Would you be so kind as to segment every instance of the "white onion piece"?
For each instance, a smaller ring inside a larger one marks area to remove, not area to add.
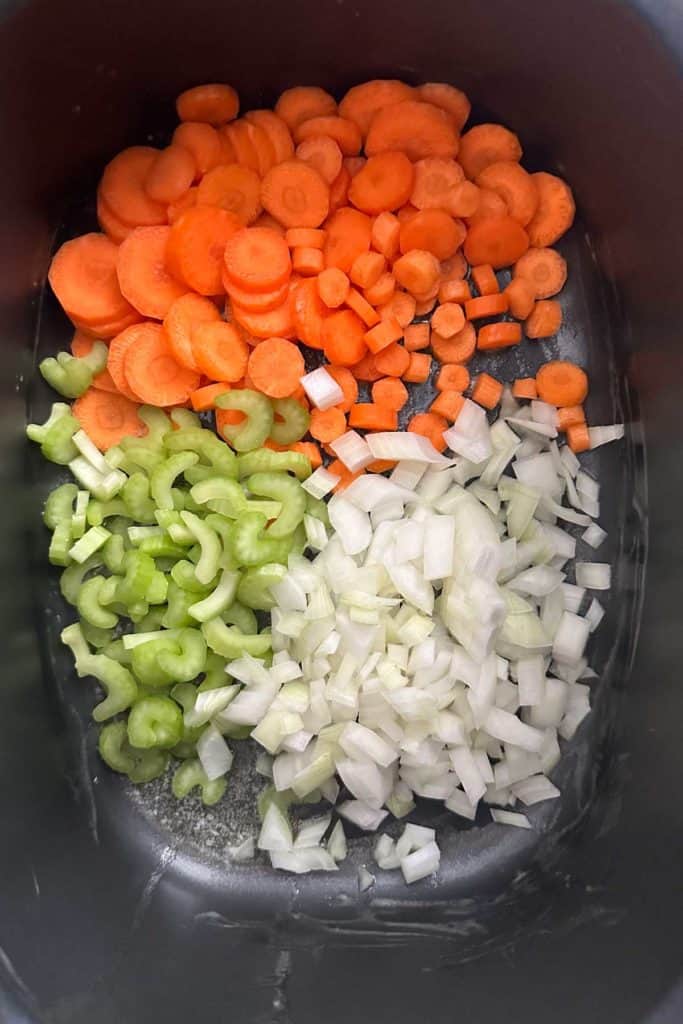
[[[339,744],[342,748],[351,758],[368,759],[383,767],[387,767],[397,760],[398,754],[396,750],[378,736],[375,732],[356,722],[348,722],[339,736]]]
[[[290,825],[287,818],[275,803],[271,803],[268,807],[264,816],[257,844],[259,849],[271,852],[275,851],[280,852],[291,850],[293,845],[293,839]]]
[[[400,860],[396,852],[396,843],[389,835],[382,835],[376,841],[373,854],[375,860],[379,867],[385,870],[397,869],[400,865]]]
[[[251,836],[244,839],[240,843],[227,848],[228,855],[231,861],[235,863],[243,863],[253,859],[255,855],[256,845],[255,838]]]
[[[585,588],[563,582],[561,588],[564,602],[564,606],[566,610],[574,613],[578,613],[585,595]]]
[[[610,426],[588,427],[591,450],[611,442],[623,438],[624,434],[624,424],[615,424]]]
[[[527,817],[523,814],[496,808],[491,808],[490,812],[493,821],[497,823],[510,825],[516,827],[527,829],[532,829],[532,826]]]
[[[307,873],[313,871],[331,871],[338,870],[337,865],[328,851],[316,847],[306,849],[278,852],[271,852],[270,857],[272,866],[276,869],[298,874]]]
[[[344,395],[340,386],[323,366],[303,376],[300,380],[302,387],[313,404],[320,410],[325,410],[344,401]]]
[[[450,450],[476,464],[483,462],[491,456],[493,449],[485,409],[466,398],[452,427],[444,431],[443,437]]]
[[[438,870],[440,862],[440,851],[438,845],[433,841],[428,844],[402,858],[400,862],[401,871],[407,884],[411,884],[425,877],[435,874]]]
[[[317,847],[331,823],[331,812],[323,816],[307,819],[300,824],[294,843],[294,849]]]
[[[551,427],[557,427],[557,407],[540,400],[534,399],[530,404],[532,420],[539,423],[543,423]]]
[[[568,611],[564,611],[560,620],[553,642],[553,656],[557,661],[564,662],[570,665],[577,663],[583,655],[590,631],[589,624],[586,619]]]
[[[331,442],[330,446],[337,456],[351,472],[357,472],[364,468],[372,462],[374,458],[366,441],[355,430],[350,430]]]
[[[544,698],[546,686],[544,666],[544,660],[541,654],[522,659],[517,662],[518,695],[520,706],[532,706],[540,704]]]
[[[445,466],[450,464],[450,460],[439,453],[428,439],[418,434],[407,432],[378,432],[367,435],[367,440],[373,455],[374,459],[385,459],[393,461],[411,461],[436,464]]]
[[[346,489],[344,493],[344,499],[365,512],[371,512],[383,505],[397,501],[403,504],[416,500],[414,493],[397,485],[387,478],[378,474],[364,474],[353,481]]]
[[[443,579],[452,574],[453,568],[455,537],[455,520],[452,516],[432,515],[425,520],[424,533],[423,572],[424,578],[429,581]]]
[[[389,812],[386,810],[378,810],[372,807],[360,800],[347,800],[337,807],[338,813],[345,818],[365,831],[375,831],[387,816]]]
[[[476,816],[477,804],[471,802],[466,794],[461,790],[456,788],[451,793],[445,802],[445,806],[454,813],[469,820],[474,820]]]
[[[577,562],[575,568],[575,572],[577,584],[591,590],[609,590],[611,585],[611,567],[608,563],[588,562]]]
[[[300,486],[315,499],[322,499],[333,490],[341,478],[322,467],[318,467]]]
[[[328,503],[328,512],[331,524],[341,539],[344,550],[347,555],[357,554],[367,549],[372,537],[372,529],[368,514],[357,507],[343,497],[337,496]]]
[[[504,742],[513,744],[536,754],[541,748],[543,741],[543,734],[538,730],[520,721],[516,716],[497,708],[491,708],[483,724],[484,729],[492,736]]]
[[[541,774],[531,776],[512,785],[511,788],[515,796],[523,803],[528,806],[545,800],[558,798],[560,795],[560,791],[548,778]]]
[[[328,852],[336,862],[344,860],[347,855],[347,843],[342,822],[338,819],[327,841],[326,846]]]
[[[519,416],[515,417],[508,417],[506,422],[514,428],[525,433],[528,432],[550,439],[557,437],[557,429],[553,426],[543,423],[534,421],[530,419],[524,419]]]
[[[398,462],[392,471],[389,477],[390,481],[398,486],[411,490],[415,490],[421,479],[428,467],[426,463],[417,461],[405,460],[405,459]]]
[[[359,892],[364,892],[370,889],[374,884],[376,880],[375,876],[371,873],[363,866],[359,866],[358,871],[358,882]]]
[[[475,806],[486,790],[486,785],[474,759],[471,751],[467,746],[452,748],[449,752],[451,761],[470,803]]]
[[[203,769],[209,780],[214,780],[226,774],[232,766],[234,756],[218,729],[211,723],[204,731],[197,742],[197,754]]]
[[[590,632],[593,632],[598,626],[602,620],[605,614],[605,610],[597,599],[593,599],[586,613],[585,618],[589,624]]]

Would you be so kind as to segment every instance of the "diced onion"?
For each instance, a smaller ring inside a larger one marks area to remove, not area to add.
[[[337,456],[351,472],[357,472],[369,465],[375,459],[366,441],[356,431],[350,430],[331,442],[330,446]]]
[[[367,440],[373,455],[373,459],[384,459],[394,461],[411,461],[444,465],[450,465],[449,460],[438,452],[427,438],[412,432],[378,432],[367,435]]]
[[[197,742],[197,753],[203,769],[210,781],[226,774],[231,768],[234,756],[218,729],[213,725],[209,725],[204,731]]]
[[[341,387],[323,366],[301,377],[300,383],[311,401],[318,409],[325,410],[344,401],[344,395]]]
[[[576,581],[578,585],[590,590],[609,590],[611,585],[611,567],[608,563],[588,562],[577,562],[575,568]]]
[[[513,826],[526,829],[532,829],[532,826],[527,817],[523,814],[496,808],[491,808],[490,813],[494,822]]]
[[[322,467],[318,467],[301,485],[303,489],[313,497],[320,500],[333,490],[341,478]]]

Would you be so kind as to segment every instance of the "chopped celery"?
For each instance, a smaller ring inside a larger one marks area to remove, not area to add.
[[[221,513],[232,519],[236,519],[247,510],[247,500],[242,487],[236,480],[230,478],[211,476],[193,486],[190,493],[193,500],[199,505],[204,505],[209,502],[220,501],[226,510]]]
[[[133,472],[121,489],[121,497],[130,515],[137,523],[152,524],[156,522],[155,517],[156,507],[150,496],[150,481],[142,472]]]
[[[79,493],[76,485],[72,483],[64,483],[52,491],[47,497],[43,513],[43,521],[50,530],[54,530],[60,523],[66,521],[70,522],[73,515],[73,507]]]
[[[67,465],[78,456],[78,450],[73,442],[73,435],[81,428],[77,419],[71,415],[69,406],[62,403],[54,403],[49,419],[43,425],[29,424],[26,429],[27,437],[41,445],[41,453],[47,460],[62,465]]]
[[[246,513],[236,522],[232,546],[234,554],[239,564],[246,566],[254,566],[268,562],[280,562],[285,563],[292,547],[292,537],[287,537],[278,539],[264,535],[266,520],[262,514],[254,512]]]
[[[120,535],[111,533],[101,550],[102,560],[109,571],[113,573],[120,574],[124,572],[124,558],[126,549],[124,538]]]
[[[307,409],[295,399],[290,398],[272,400],[273,414],[280,419],[274,419],[271,430],[270,437],[277,444],[286,446],[300,440],[305,434],[308,428],[310,420],[310,415]]]
[[[66,403],[53,403],[48,419],[42,424],[28,424],[26,428],[26,434],[29,440],[39,444],[43,443],[50,429],[60,420],[64,417],[69,417],[71,413],[71,407]],[[78,450],[74,448],[74,456]]]
[[[282,581],[287,574],[287,570],[285,566],[279,563],[271,563],[247,570],[242,576],[237,591],[238,600],[244,605],[255,610],[269,611],[276,603],[270,591],[270,587]]]
[[[221,614],[234,600],[240,578],[238,573],[225,569],[222,573],[220,580],[213,592],[201,600],[192,604],[188,609],[189,614],[197,621],[202,622]]]
[[[55,357],[49,357],[42,360],[39,365],[39,371],[48,384],[61,395],[68,398],[74,399],[80,396],[90,387],[94,374],[105,368],[107,356],[107,346],[100,342],[95,342],[89,356],[85,358],[77,358],[66,352],[61,352]]]
[[[183,736],[183,718],[181,709],[175,701],[168,697],[153,695],[138,700],[131,709],[127,723],[128,739],[132,747],[145,749],[154,748],[167,748],[175,746]]]
[[[278,452],[267,449],[260,449],[237,456],[238,470],[240,478],[261,472],[292,472],[300,480],[306,479],[311,473],[311,467],[310,460],[300,452]]]
[[[202,624],[201,629],[208,646],[216,653],[230,660],[237,659],[246,653],[258,658],[272,648],[270,634],[243,634],[236,626],[228,626],[222,618],[217,617]]]
[[[189,410],[179,407],[171,409],[171,418],[176,427],[182,429],[192,429],[201,428],[201,421],[199,417],[196,413]]]
[[[267,528],[266,536],[277,539],[290,535],[302,520],[306,507],[306,495],[298,481],[282,473],[270,472],[259,472],[248,477],[247,484],[249,491],[253,494],[273,499],[281,502],[283,507],[281,513]]]
[[[194,621],[188,610],[196,601],[196,595],[180,586],[171,578],[168,583],[167,598],[167,604],[161,623],[166,629],[185,628],[194,625]]]
[[[150,484],[151,493],[158,508],[167,509],[173,509],[174,505],[171,489],[177,477],[190,467],[198,462],[199,457],[196,453],[189,451],[182,451],[171,456],[154,469],[151,475]]]
[[[207,656],[204,672],[204,677],[198,688],[199,692],[223,687],[227,684],[228,677],[226,673],[226,659],[214,653],[210,652]]]
[[[178,643],[170,638],[153,640],[135,647],[131,653],[131,667],[134,675],[141,684],[153,688],[165,688],[175,681],[172,675],[162,669],[159,660],[160,654],[169,652],[178,653],[179,649]]]
[[[118,616],[113,612],[101,606],[100,599],[100,592],[106,581],[103,576],[97,575],[85,581],[82,585],[78,594],[76,605],[80,616],[93,625],[105,629],[112,628],[118,623]]]
[[[147,782],[162,775],[168,765],[169,756],[167,752],[158,749],[136,750],[129,744],[126,724],[123,720],[104,726],[99,737],[98,750],[104,762],[113,770],[126,775],[135,783]]]
[[[102,564],[101,554],[97,554],[81,563],[75,563],[65,568],[60,577],[60,589],[63,597],[69,604],[76,606],[81,588],[84,580],[87,573],[98,567]]]
[[[179,682],[188,682],[196,677],[204,670],[207,654],[207,646],[205,638],[198,629],[187,628],[181,630],[176,642],[177,650],[166,648],[159,651],[157,658],[159,669]]]
[[[102,526],[96,526],[91,528],[69,549],[69,555],[72,560],[81,564],[102,547],[111,536],[110,532]]]
[[[200,583],[197,579],[195,573],[195,567],[191,562],[186,559],[181,559],[172,568],[170,574],[174,582],[181,588],[193,594],[206,595],[211,592],[213,580],[207,584]]]
[[[184,511],[180,513],[184,523],[197,540],[201,549],[201,554],[195,569],[196,578],[201,583],[208,584],[216,575],[218,571],[222,550],[221,540],[217,534],[208,524],[193,513]]]
[[[72,545],[71,522],[65,521],[58,524],[54,530],[51,540],[48,553],[48,559],[51,564],[59,566],[67,566],[70,561],[69,551]]]
[[[250,389],[232,390],[216,398],[216,405],[222,409],[238,410],[245,414],[247,421],[236,425],[223,425],[222,432],[224,437],[238,452],[247,452],[259,448],[271,433],[274,418],[272,404],[266,396]]]
[[[326,527],[330,526],[329,516],[326,502],[322,499],[317,499],[310,495],[306,495],[306,514],[320,520]]]
[[[85,532],[87,520],[87,510],[90,498],[89,492],[83,490],[79,490],[76,499],[76,504],[71,524],[72,536],[76,539],[81,538]]]
[[[92,625],[84,620],[80,625],[84,636],[88,644],[104,653],[104,649],[112,642],[113,636],[113,630],[109,629],[103,629]]]
[[[253,634],[257,633],[258,627],[256,615],[252,609],[245,606],[236,600],[221,614],[221,617],[226,624],[235,626],[244,634]]]
[[[194,452],[203,459],[205,464],[210,467],[214,475],[229,477],[237,477],[237,461],[233,452],[212,431],[197,427],[183,427],[173,432],[166,440],[166,447],[169,452]]]
[[[198,759],[186,760],[176,771],[172,781],[172,790],[175,797],[181,799],[188,795],[192,789],[199,787],[201,791],[201,797],[203,805],[210,806],[216,804],[224,794],[227,787],[225,776],[214,780],[209,780]]]
[[[124,501],[119,496],[109,501],[103,502],[96,499],[90,498],[87,508],[86,515],[87,522],[89,526],[101,526],[105,519],[112,517],[126,517],[131,518],[131,513]]]
[[[184,548],[176,544],[168,536],[161,535],[157,536],[149,536],[140,543],[138,550],[155,558],[166,558],[175,559],[182,558],[186,552]]]
[[[155,563],[152,557],[138,550],[128,550],[123,559],[125,573],[124,577],[118,584],[116,590],[116,599],[127,605],[146,600],[146,596],[156,571]]]

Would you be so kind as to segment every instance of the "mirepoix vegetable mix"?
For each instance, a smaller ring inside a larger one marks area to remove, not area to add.
[[[79,675],[94,680],[100,756],[111,769],[144,784],[171,768],[173,793],[215,805],[225,793],[237,740],[259,745],[258,770],[272,779],[259,800],[260,832],[230,852],[237,861],[266,850],[274,867],[286,871],[334,870],[348,852],[343,820],[371,832],[389,817],[408,818],[420,797],[441,801],[454,815],[473,821],[484,804],[496,823],[534,828],[523,808],[560,795],[549,776],[591,705],[586,644],[605,612],[594,592],[610,589],[610,566],[589,554],[603,544],[598,481],[581,467],[577,454],[623,436],[622,425],[588,427],[584,407],[590,384],[581,367],[557,358],[507,384],[487,371],[486,354],[556,337],[568,265],[554,246],[574,220],[570,186],[550,173],[525,171],[519,138],[500,124],[480,124],[463,131],[471,109],[466,96],[452,85],[373,81],[353,87],[339,102],[319,87],[288,88],[272,109],[239,113],[239,97],[228,85],[198,86],[177,97],[179,124],[165,150],[140,145],[121,152],[105,167],[96,196],[100,230],[66,241],[52,258],[48,282],[75,329],[70,351],[42,360],[41,375],[62,397],[44,423],[26,428],[46,459],[68,468],[69,478],[49,495],[42,516],[51,536],[48,555],[77,620],[62,632]],[[401,869],[407,884],[439,871],[440,852],[435,831],[408,822],[398,841],[380,834],[374,852],[379,869]],[[294,835],[289,807],[323,802],[332,808],[305,819]]]

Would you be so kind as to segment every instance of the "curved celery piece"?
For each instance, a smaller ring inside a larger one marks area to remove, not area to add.
[[[171,578],[168,583],[167,603],[163,617],[160,624],[164,627],[170,629],[193,627],[195,623],[188,610],[196,601],[196,595],[182,588]]]
[[[212,476],[192,486],[190,493],[193,500],[200,506],[204,505],[211,501],[221,501],[225,510],[222,514],[232,519],[236,519],[247,510],[247,500],[242,486],[234,479],[224,477]]]
[[[166,612],[166,607],[160,604],[150,609],[145,617],[135,624],[134,633],[141,633],[152,632],[161,629],[164,624],[163,622]]]
[[[46,460],[62,465],[67,465],[78,457],[79,453],[73,441],[73,436],[80,428],[80,422],[72,415],[62,415],[48,430],[41,445],[41,453]]]
[[[101,652],[121,664],[128,666],[131,664],[131,652],[125,649],[122,639],[119,638],[110,642]]]
[[[279,563],[273,563],[250,569],[243,573],[237,592],[238,600],[244,605],[255,610],[268,611],[274,606],[276,602],[270,591],[271,586],[280,582],[288,574],[285,566]]]
[[[169,649],[160,651],[157,657],[159,668],[178,682],[188,682],[196,677],[204,670],[207,654],[206,640],[198,629],[186,628],[181,631],[176,642],[179,652]]]
[[[60,522],[70,522],[73,512],[73,508],[78,492],[77,486],[72,483],[65,483],[50,492],[46,500],[43,512],[43,521],[50,530],[54,530]]]
[[[308,429],[310,418],[310,412],[299,402],[294,398],[272,399],[272,405],[275,416],[281,419],[274,419],[270,435],[271,439],[278,445],[289,445],[301,439]]]
[[[42,444],[52,426],[62,418],[71,414],[71,408],[69,404],[57,402],[52,404],[50,413],[48,418],[43,424],[33,423],[27,425],[25,430],[27,438],[35,443]],[[74,451],[78,451],[77,450],[74,444]]]
[[[228,677],[226,673],[226,659],[212,652],[208,652],[204,673],[204,677],[196,690],[201,692],[226,686],[228,682]]]
[[[166,461],[163,449],[152,446],[136,438],[136,446],[126,451],[123,466],[124,470],[130,473],[137,471],[142,471],[150,478],[154,471]]]
[[[297,480],[283,473],[269,472],[258,472],[247,478],[247,485],[251,494],[273,499],[282,503],[282,510],[275,520],[271,522],[266,531],[266,537],[278,539],[291,534],[303,519],[306,507],[306,494]]]
[[[131,605],[137,602],[146,601],[149,588],[152,584],[156,568],[153,558],[149,555],[137,549],[126,551],[123,561],[124,565],[125,575],[118,583],[116,589],[116,599],[127,606]]]
[[[100,653],[105,653],[104,649],[109,646],[113,639],[113,630],[96,627],[84,620],[80,624],[85,639],[88,644],[100,651]]]
[[[124,560],[126,549],[125,540],[120,534],[112,534],[106,542],[99,553],[106,567],[111,573],[120,574],[124,572]]]
[[[222,614],[221,617],[226,624],[236,626],[241,633],[246,634],[256,634],[258,631],[258,625],[256,615],[252,609],[235,600]]]
[[[74,563],[66,567],[60,577],[60,590],[64,598],[69,604],[76,606],[83,582],[88,573],[103,564],[102,551],[98,551],[83,563]]]
[[[158,570],[156,570],[146,594],[146,602],[151,605],[160,605],[165,603],[167,599],[168,583],[165,574]]]
[[[211,468],[214,475],[230,477],[237,477],[237,464],[235,455],[228,446],[211,431],[198,426],[192,427],[183,427],[169,435],[166,440],[166,447],[169,452],[192,451],[202,458],[204,465],[195,468]]]
[[[125,517],[132,518],[130,511],[123,500],[120,498],[115,498],[105,502],[91,498],[86,511],[86,519],[89,526],[97,526],[102,525],[105,520],[110,517]]]
[[[307,493],[306,498],[306,514],[310,515],[320,520],[325,526],[329,527],[330,523],[327,505],[323,499],[317,499]]]
[[[172,784],[172,792],[177,799],[181,799],[188,795],[194,788],[199,787],[201,791],[201,800],[206,807],[216,804],[224,794],[227,787],[227,780],[223,777],[213,780],[209,780],[198,759],[189,759],[178,767],[173,777]]]
[[[74,658],[76,671],[79,677],[90,675],[97,679],[105,689],[107,697],[94,707],[92,714],[95,721],[103,721],[127,709],[137,697],[137,685],[131,673],[120,663],[104,654],[91,655],[81,628],[77,623],[62,630],[61,637],[62,642],[71,648]]]
[[[137,624],[144,620],[149,610],[149,604],[145,601],[139,601],[141,602],[136,602],[130,605],[127,610],[128,616],[134,624]]]
[[[112,770],[126,775],[135,783],[144,783],[160,776],[165,770],[168,764],[169,756],[167,752],[157,749],[137,750],[129,744],[126,722],[122,721],[106,724],[101,730],[97,749],[102,759]]]
[[[242,411],[247,418],[245,422],[236,425],[224,424],[221,430],[224,437],[238,452],[248,452],[260,447],[270,435],[273,424],[273,407],[268,398],[262,394],[250,389],[242,389],[228,392],[217,397],[216,404],[219,408]]]
[[[97,575],[84,582],[79,590],[76,602],[76,606],[80,616],[93,625],[105,629],[113,628],[118,623],[118,617],[114,612],[103,607],[100,602],[100,592],[106,581],[103,576]]]
[[[189,410],[178,407],[171,410],[171,418],[178,428],[185,429],[201,428],[201,421],[199,417],[196,413]]]
[[[99,341],[94,343],[91,351],[87,357],[81,358],[75,357],[67,352],[59,352],[56,357],[49,357],[40,361],[39,370],[42,376],[52,388],[65,397],[75,399],[85,392],[91,385],[94,374],[101,372],[106,366],[108,347]]]
[[[208,645],[214,652],[230,660],[238,658],[247,653],[255,657],[265,654],[271,647],[271,637],[266,634],[243,635],[236,626],[228,626],[222,618],[217,617],[202,624],[201,629]]]
[[[161,639],[151,640],[134,648],[131,652],[131,666],[133,674],[142,685],[157,689],[168,686],[175,681],[172,675],[162,669],[158,661],[160,654],[169,652],[178,653],[180,649],[179,645],[172,639]]]
[[[155,505],[150,496],[150,481],[143,472],[133,472],[121,489],[121,497],[130,515],[137,523],[148,524],[155,524]]]
[[[265,516],[257,512],[245,513],[236,523],[233,537],[232,550],[238,564],[250,567],[270,562],[281,562],[285,563],[291,550],[292,542],[292,536],[278,539],[267,536],[263,533],[266,522]]]
[[[311,467],[310,460],[300,452],[277,452],[266,448],[239,455],[237,459],[240,478],[262,472],[292,472],[300,480],[306,479],[311,473]]]
[[[221,563],[224,568],[234,567],[238,566],[233,557],[233,544],[235,529],[235,522],[218,513],[210,512],[205,518],[205,522],[221,539],[223,549],[223,553],[221,559]]]
[[[188,609],[189,614],[198,622],[202,622],[221,614],[234,601],[240,576],[238,572],[225,569],[222,573],[218,584],[212,592],[201,600],[193,603]]]
[[[120,447],[125,452],[129,452],[140,446],[144,446],[148,448],[159,448],[163,446],[165,437],[173,428],[171,420],[163,410],[157,407],[142,404],[138,410],[138,416],[147,427],[147,434],[140,438],[134,438],[128,437],[121,440]]]
[[[183,718],[181,709],[175,701],[168,697],[159,695],[153,695],[138,700],[131,709],[127,724],[128,738],[132,747],[145,749],[154,748],[166,749],[174,746],[181,740],[183,732]]]
[[[56,526],[52,534],[48,552],[48,559],[50,564],[58,566],[69,566],[71,559],[69,554],[73,541],[71,523],[67,521],[63,521]]]
[[[291,538],[291,553],[294,554],[303,555],[307,547],[307,538],[305,528],[302,522],[296,528]]]
[[[174,509],[174,504],[171,489],[177,477],[190,467],[198,462],[199,456],[193,451],[181,451],[168,458],[153,470],[150,480],[150,490],[158,508],[167,509]]]
[[[171,690],[171,696],[182,708],[185,713],[194,709],[196,697],[198,691],[196,686],[188,682],[176,684]]]
[[[194,536],[200,545],[201,553],[195,568],[196,577],[200,583],[207,584],[212,581],[218,572],[222,551],[222,545],[220,537],[208,524],[193,513],[184,511],[180,513],[184,523]]]
[[[162,509],[156,510],[156,518],[158,523],[169,535],[172,541],[180,547],[194,544],[194,537],[184,524],[180,515],[180,510],[174,509],[170,510]]]
[[[153,558],[167,558],[174,559],[183,558],[186,552],[185,548],[174,543],[170,537],[161,535],[144,538],[137,550],[149,555]]]
[[[204,584],[199,582],[196,577],[194,564],[186,559],[182,559],[176,563],[170,571],[170,574],[174,582],[181,588],[189,592],[193,595],[206,595],[211,592],[213,580],[208,584]]]

